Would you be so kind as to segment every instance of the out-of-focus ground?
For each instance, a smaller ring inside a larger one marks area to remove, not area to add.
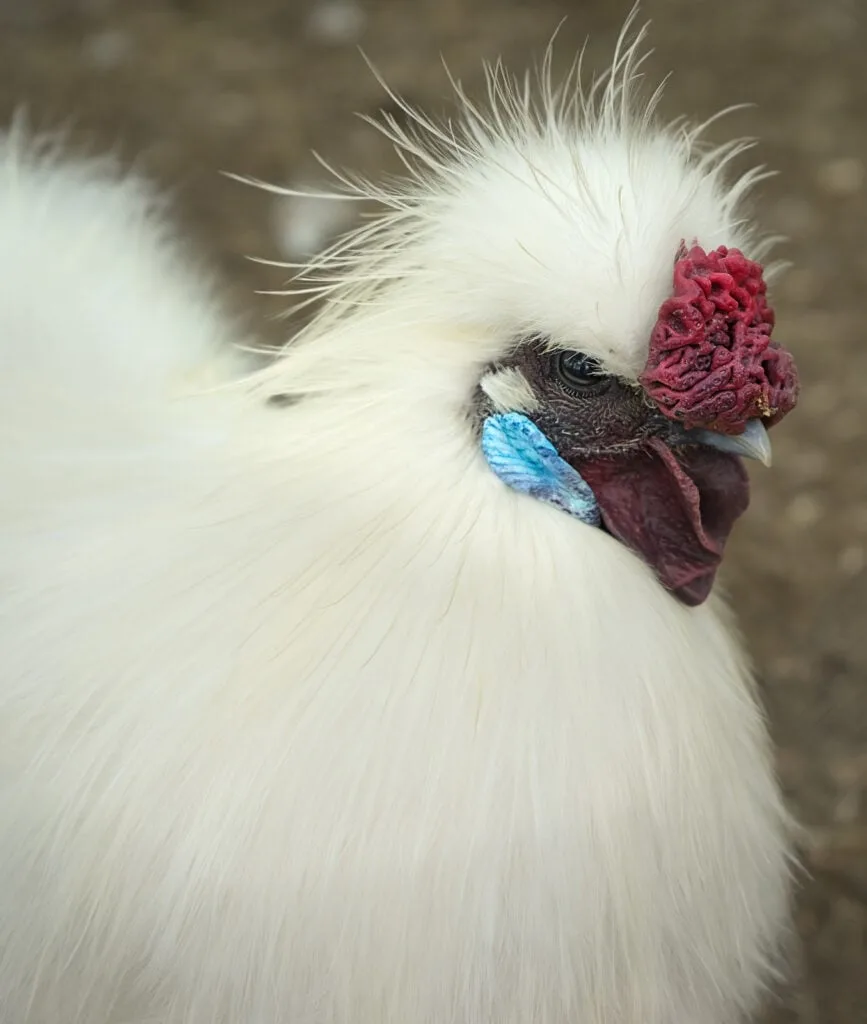
[[[642,14],[653,18],[651,76],[674,71],[662,111],[701,119],[731,104],[757,103],[715,125],[710,137],[758,136],[758,160],[782,172],[760,188],[755,212],[769,228],[790,237],[779,253],[795,265],[777,289],[778,336],[796,352],[804,384],[800,409],[774,432],[775,467],[754,473],[754,506],[733,541],[727,576],[757,662],[778,751],[780,775],[793,810],[807,828],[797,920],[802,949],[793,979],[766,1020],[775,1024],[852,1024],[867,1021],[867,344],[867,11],[858,0],[647,0]],[[281,300],[255,296],[254,289],[279,287],[286,274],[245,261],[245,254],[276,258],[318,243],[317,232],[342,228],[336,208],[296,210],[217,174],[225,169],[279,183],[320,182],[322,173],[309,150],[372,176],[395,165],[386,145],[353,112],[376,113],[385,97],[357,51],[359,43],[393,88],[427,109],[442,110],[452,101],[440,54],[472,93],[480,86],[480,61],[501,55],[518,70],[538,57],[562,17],[556,62],[566,66],[589,32],[586,67],[603,68],[628,7],[623,0],[45,0],[0,0],[0,120],[25,103],[36,127],[70,126],[73,145],[116,150],[173,190],[183,227],[224,275],[229,299],[254,322],[281,309]],[[271,319],[263,329],[275,340],[289,328]]]

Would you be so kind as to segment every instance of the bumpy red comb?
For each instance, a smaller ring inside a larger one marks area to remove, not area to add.
[[[648,361],[639,381],[664,414],[687,428],[702,428],[729,434],[740,434],[750,419],[761,418],[767,426],[775,424],[796,405],[799,379],[792,355],[770,339],[775,316],[766,299],[766,286],[761,265],[746,258],[740,251],[722,246],[708,254],[696,244],[689,250],[682,244],[674,266],[674,295],[660,307],[658,319],[651,336]]]

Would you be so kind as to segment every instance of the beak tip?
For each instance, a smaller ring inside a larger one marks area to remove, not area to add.
[[[745,444],[745,448],[751,449],[755,458],[768,468],[772,465],[772,445],[766,429],[761,419],[753,419],[748,422],[744,432],[741,436]]]
[[[761,462],[766,467],[770,467],[772,463],[772,447],[766,428],[760,419],[752,419],[747,424],[743,432],[739,435],[726,435],[710,431],[702,430],[698,439],[702,443],[718,449],[724,451]]]

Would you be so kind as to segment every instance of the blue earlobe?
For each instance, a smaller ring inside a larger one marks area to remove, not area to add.
[[[578,472],[560,457],[554,446],[532,421],[523,415],[515,413],[491,415],[483,424],[481,446],[484,457],[495,474],[510,487],[558,507],[589,525],[599,526],[600,521],[599,508],[592,491]]]

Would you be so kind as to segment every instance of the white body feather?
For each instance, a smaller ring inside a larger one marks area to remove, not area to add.
[[[0,1020],[14,1024],[731,1024],[756,1006],[787,917],[787,830],[747,664],[720,601],[690,610],[665,593],[641,561],[607,535],[505,488],[487,469],[463,415],[483,362],[546,308],[553,337],[580,330],[627,370],[669,284],[671,254],[684,233],[735,245],[732,194],[671,135],[583,141],[580,157],[542,132],[526,160],[520,145],[465,173],[410,242],[389,250],[402,221],[365,265],[378,280],[347,285],[347,308],[327,315],[270,369],[245,380],[226,347],[234,329],[174,246],[140,188],[101,169],[38,158],[11,141],[0,147],[0,643]],[[558,236],[539,178],[570,177],[580,160],[588,201],[570,236]],[[276,390],[304,395],[287,409],[263,401]],[[509,274],[511,236],[531,252]]]

